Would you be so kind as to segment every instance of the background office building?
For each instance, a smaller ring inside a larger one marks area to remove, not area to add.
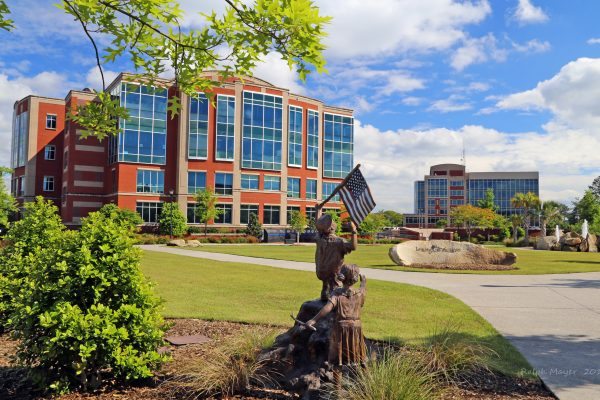
[[[193,96],[181,95],[181,112],[173,118],[167,112],[168,98],[179,94],[173,81],[157,81],[158,87],[146,86],[127,74],[121,74],[107,88],[129,112],[129,118],[119,120],[120,135],[100,141],[94,137],[82,138],[80,128],[66,119],[66,110],[94,100],[95,92],[71,90],[64,100],[31,95],[14,104],[12,150],[12,192],[20,203],[31,201],[37,194],[53,200],[60,209],[63,221],[68,224],[79,224],[82,217],[108,203],[137,211],[148,224],[156,222],[164,202],[176,201],[191,223],[199,223],[194,212],[194,193],[212,186],[218,196],[218,206],[223,212],[214,223],[225,226],[246,226],[250,213],[256,213],[263,225],[286,226],[288,212],[298,210],[314,217],[316,203],[327,196],[353,167],[353,115],[350,109],[327,106],[318,100],[295,94],[256,78],[232,79],[215,88],[212,103],[203,92]],[[339,198],[335,198],[329,207],[340,208]]]
[[[422,180],[414,182],[414,214],[405,214],[405,225],[409,227],[434,227],[439,220],[449,220],[449,212],[452,207],[466,204],[477,205],[480,200],[484,199],[487,189],[493,189],[499,214],[506,216],[523,211],[513,207],[510,200],[517,193],[524,193],[531,192],[539,196],[539,172],[466,172],[465,165],[453,164],[441,164],[430,167],[430,173]]]

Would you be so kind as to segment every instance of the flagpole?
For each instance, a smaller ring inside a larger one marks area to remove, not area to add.
[[[355,166],[339,185],[335,188],[329,196],[319,204],[316,206],[317,214],[317,218],[319,217],[322,207],[334,197],[339,191],[343,187],[344,187],[352,175],[356,170],[360,168],[361,164],[360,163]]]

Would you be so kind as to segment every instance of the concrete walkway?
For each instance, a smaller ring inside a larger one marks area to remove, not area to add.
[[[363,268],[361,270],[368,278],[419,285],[449,293],[463,301],[486,319],[522,353],[553,392],[562,400],[599,400],[600,394],[600,272],[553,275],[480,275],[404,272]],[[188,250],[155,245],[140,246],[147,250],[229,262],[257,264],[280,268],[308,271],[314,271],[314,264],[310,263],[276,260]]]

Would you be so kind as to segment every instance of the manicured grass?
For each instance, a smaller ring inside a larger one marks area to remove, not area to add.
[[[321,285],[313,273],[279,269],[249,264],[229,263],[147,251],[143,255],[142,268],[145,274],[157,284],[157,291],[165,301],[165,316],[170,317],[233,321],[270,324],[286,327],[292,326],[290,312],[295,314],[303,302],[318,297]],[[441,292],[417,286],[370,280],[368,284],[368,293],[363,315],[365,334],[370,338],[414,345],[423,342],[436,331],[449,324],[459,332],[488,345],[498,353],[499,357],[494,363],[500,371],[509,374],[517,374],[529,364],[490,324],[459,300]]]
[[[366,268],[375,268],[408,271],[479,274],[547,274],[566,273],[589,272],[600,271],[600,253],[580,253],[533,250],[513,248],[509,248],[502,246],[489,246],[493,249],[517,253],[517,270],[501,271],[456,271],[410,268],[397,266],[389,259],[388,252],[392,245],[364,245],[359,245],[358,250],[347,257],[347,261]],[[283,245],[279,246],[269,245],[204,245],[193,250],[241,255],[252,257],[260,257],[295,261],[314,262],[314,246]]]

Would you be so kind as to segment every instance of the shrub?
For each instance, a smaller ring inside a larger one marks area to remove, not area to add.
[[[118,220],[120,223],[124,223],[130,225],[134,230],[138,224],[139,225],[143,224],[144,222],[141,216],[137,212],[127,209],[120,208],[114,204],[106,204],[97,211],[105,217]]]
[[[245,232],[248,235],[256,238],[259,240],[262,238],[263,234],[263,230],[262,226],[259,221],[257,216],[255,213],[251,213],[249,217],[248,223]]]
[[[171,235],[178,237],[185,235],[188,229],[186,219],[179,207],[178,203],[174,202],[164,203],[162,209],[159,219],[159,232],[164,235]]]
[[[139,270],[140,251],[133,246],[134,241],[129,223],[108,217],[102,213],[92,213],[84,220],[80,231],[64,231],[63,225],[57,224],[56,208],[39,200],[28,211],[27,216],[14,226],[25,226],[37,216],[43,214],[54,223],[45,233],[51,246],[42,249],[37,242],[24,257],[21,266],[25,268],[18,285],[12,285],[9,291],[15,302],[9,317],[9,325],[13,330],[13,336],[20,341],[17,356],[20,362],[31,367],[34,380],[41,386],[60,393],[76,388],[88,390],[98,387],[104,379],[132,380],[151,376],[153,371],[165,358],[156,351],[162,343],[162,318],[159,311],[159,300],[152,292],[152,288]],[[28,238],[15,233],[12,246],[20,250]],[[55,214],[46,215],[50,207]]]
[[[190,234],[199,234],[203,233],[203,229],[199,226],[198,226],[192,225],[194,226],[188,226],[188,231],[186,231]]]
[[[217,345],[206,349],[206,355],[202,357],[189,359],[181,368],[182,374],[175,376],[168,384],[176,391],[185,393],[184,397],[200,398],[204,396],[219,395],[226,398],[243,391],[251,383],[263,384],[270,380],[264,368],[266,362],[259,360],[260,351],[273,345],[277,331],[270,329],[251,327]]]
[[[359,368],[352,374],[342,379],[341,386],[337,392],[332,384],[326,385],[325,397],[349,400],[372,400],[391,399],[414,400],[429,400],[436,397],[437,389],[435,377],[422,366],[409,357],[399,354],[391,349],[386,349],[380,359],[370,361],[365,369]]]
[[[471,338],[467,337],[451,327],[451,325],[445,327],[440,330],[433,333],[423,348],[416,351],[421,363],[428,372],[436,376],[438,380],[448,385],[456,385],[462,382],[471,374],[482,370],[491,371],[489,366],[491,358],[498,355],[492,349]]]
[[[169,236],[163,236],[152,234],[136,234],[135,237],[135,243],[138,244],[167,244],[170,240]]]

